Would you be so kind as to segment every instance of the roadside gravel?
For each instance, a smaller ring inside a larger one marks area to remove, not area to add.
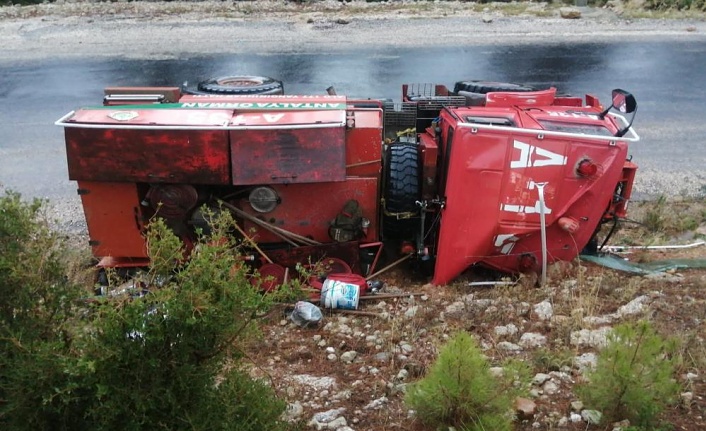
[[[0,59],[27,60],[52,57],[59,58],[109,56],[137,58],[171,58],[193,54],[224,53],[286,53],[318,50],[339,51],[374,44],[381,47],[433,46],[586,41],[677,38],[706,39],[706,22],[696,20],[632,19],[623,18],[621,5],[611,8],[577,8],[581,13],[581,19],[562,19],[558,9],[543,3],[512,7],[507,4],[478,5],[470,2],[407,2],[368,3],[360,1],[344,2],[326,0],[303,4],[279,1],[235,2],[62,2],[23,7],[15,6],[0,8]]]

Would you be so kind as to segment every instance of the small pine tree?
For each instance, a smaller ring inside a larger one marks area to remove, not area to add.
[[[410,408],[414,409],[422,422],[429,426],[440,427],[452,426],[460,430],[477,431],[492,430],[499,431],[510,430],[512,426],[512,406],[516,396],[520,395],[525,384],[527,369],[518,363],[508,363],[503,376],[495,376],[491,374],[489,365],[474,339],[468,333],[458,332],[440,351],[439,356],[426,377],[408,387],[405,401]]]
[[[604,423],[629,419],[631,424],[641,427],[652,427],[661,411],[676,399],[681,388],[673,377],[677,363],[674,354],[677,350],[676,340],[665,339],[655,332],[649,322],[642,321],[635,324],[624,324],[616,326],[609,337],[608,345],[600,352],[596,369],[586,375],[588,382],[579,386],[576,391],[586,406],[602,411]]]

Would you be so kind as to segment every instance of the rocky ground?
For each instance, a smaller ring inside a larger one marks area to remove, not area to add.
[[[408,272],[399,269],[383,277],[386,283],[385,293],[399,294],[399,297],[362,300],[360,309],[372,316],[324,313],[323,324],[315,329],[300,328],[281,313],[264,328],[264,343],[252,350],[253,374],[271,380],[274,386],[290,404],[288,418],[303,429],[362,430],[426,430],[403,401],[407,384],[421,378],[436,358],[439,347],[456,331],[467,331],[476,337],[494,368],[505,358],[518,358],[529,364],[533,372],[528,398],[518,405],[516,430],[545,429],[588,430],[617,428],[609,424],[606,428],[593,423],[595,413],[574,394],[575,385],[582,381],[586,369],[593,367],[612,327],[618,323],[646,319],[651,320],[661,333],[674,335],[684,342],[680,355],[685,359],[676,376],[682,385],[681,398],[663,416],[679,430],[702,430],[706,425],[706,367],[706,346],[703,336],[706,324],[706,272],[694,270],[643,277],[630,277],[586,263],[574,262],[551,266],[549,281],[544,287],[535,287],[534,279],[522,278],[514,285],[490,287],[470,287],[471,280],[487,280],[488,274],[472,274],[448,287],[435,287],[409,278]],[[640,259],[704,256],[704,245],[699,250],[685,253],[642,253]]]
[[[522,278],[510,286],[471,287],[469,281],[490,279],[488,273],[472,273],[450,286],[435,287],[412,277],[403,267],[382,275],[384,294],[399,295],[362,300],[360,310],[371,315],[325,313],[323,323],[317,328],[301,328],[289,320],[284,310],[265,323],[263,342],[250,351],[253,374],[270,380],[280,395],[290,403],[288,417],[299,429],[327,429],[340,431],[425,429],[403,402],[405,385],[422,377],[445,340],[456,331],[467,331],[477,338],[493,367],[508,357],[523,359],[532,366],[534,378],[515,429],[599,429],[573,391],[587,367],[591,367],[610,328],[620,322],[649,318],[662,334],[677,336],[683,343],[677,378],[682,385],[681,399],[663,415],[678,430],[706,429],[706,276],[705,270],[674,271],[657,276],[629,276],[586,263],[576,262],[552,266],[547,285],[537,288],[533,277]],[[700,19],[671,20],[635,18],[629,7],[615,1],[605,9],[578,8],[581,19],[563,19],[561,9],[541,3],[503,5],[448,2],[391,2],[386,4],[330,1],[305,3],[274,1],[244,2],[119,2],[62,2],[33,6],[0,8],[0,59],[31,60],[49,55],[59,58],[87,55],[161,58],[189,53],[222,52],[296,52],[301,44],[333,50],[369,43],[372,32],[377,43],[395,46],[434,46],[462,39],[474,44],[552,40],[585,40],[675,37],[704,38],[706,23]],[[60,229],[79,239],[85,228],[79,202],[64,202],[55,209]],[[694,224],[658,241],[693,242],[705,236],[706,211],[699,206],[694,214]],[[704,258],[705,246],[678,252],[639,252],[628,255],[631,260],[653,260],[679,257]],[[613,242],[628,240],[647,245],[655,234],[632,231]],[[443,33],[453,37],[442,40],[428,36]],[[209,37],[217,29],[220,38]]]

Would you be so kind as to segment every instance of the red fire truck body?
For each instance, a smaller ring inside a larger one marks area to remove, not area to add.
[[[143,233],[151,217],[162,217],[188,246],[204,223],[202,207],[231,209],[243,233],[258,244],[267,266],[292,267],[300,261],[330,257],[365,275],[372,272],[383,244],[433,263],[433,283],[446,285],[472,265],[482,265],[508,272],[540,271],[549,262],[572,259],[592,240],[603,222],[625,216],[636,168],[628,159],[628,143],[639,139],[623,116],[607,112],[611,107],[634,113],[636,105],[631,94],[616,89],[611,106],[602,106],[596,98],[558,97],[555,89],[511,91],[450,91],[438,85],[432,94],[417,94],[405,85],[402,104],[332,95],[185,94],[178,88],[109,88],[104,106],[79,109],[56,122],[65,128],[69,178],[77,181],[88,226],[91,245],[102,266],[144,266],[149,262]]]

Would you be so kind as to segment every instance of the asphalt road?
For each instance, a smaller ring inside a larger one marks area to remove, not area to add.
[[[442,83],[449,85],[460,79],[484,79],[557,87],[559,92],[580,95],[589,92],[607,100],[612,88],[623,88],[636,94],[639,108],[634,127],[643,139],[630,150],[640,168],[637,191],[643,195],[668,194],[706,195],[706,123],[704,115],[706,88],[703,71],[706,67],[706,41],[628,42],[617,41],[596,43],[500,45],[422,50],[415,48],[355,49],[336,53],[312,52],[263,55],[251,54],[213,55],[160,60],[145,60],[118,58],[6,61],[0,62],[0,183],[4,188],[18,191],[29,197],[45,197],[55,201],[75,198],[75,185],[68,180],[62,129],[53,125],[54,120],[80,106],[101,104],[102,87],[116,85],[174,85],[226,74],[253,74],[273,76],[284,81],[286,93],[321,93],[332,84],[340,94],[399,99],[402,84],[415,82]]]

